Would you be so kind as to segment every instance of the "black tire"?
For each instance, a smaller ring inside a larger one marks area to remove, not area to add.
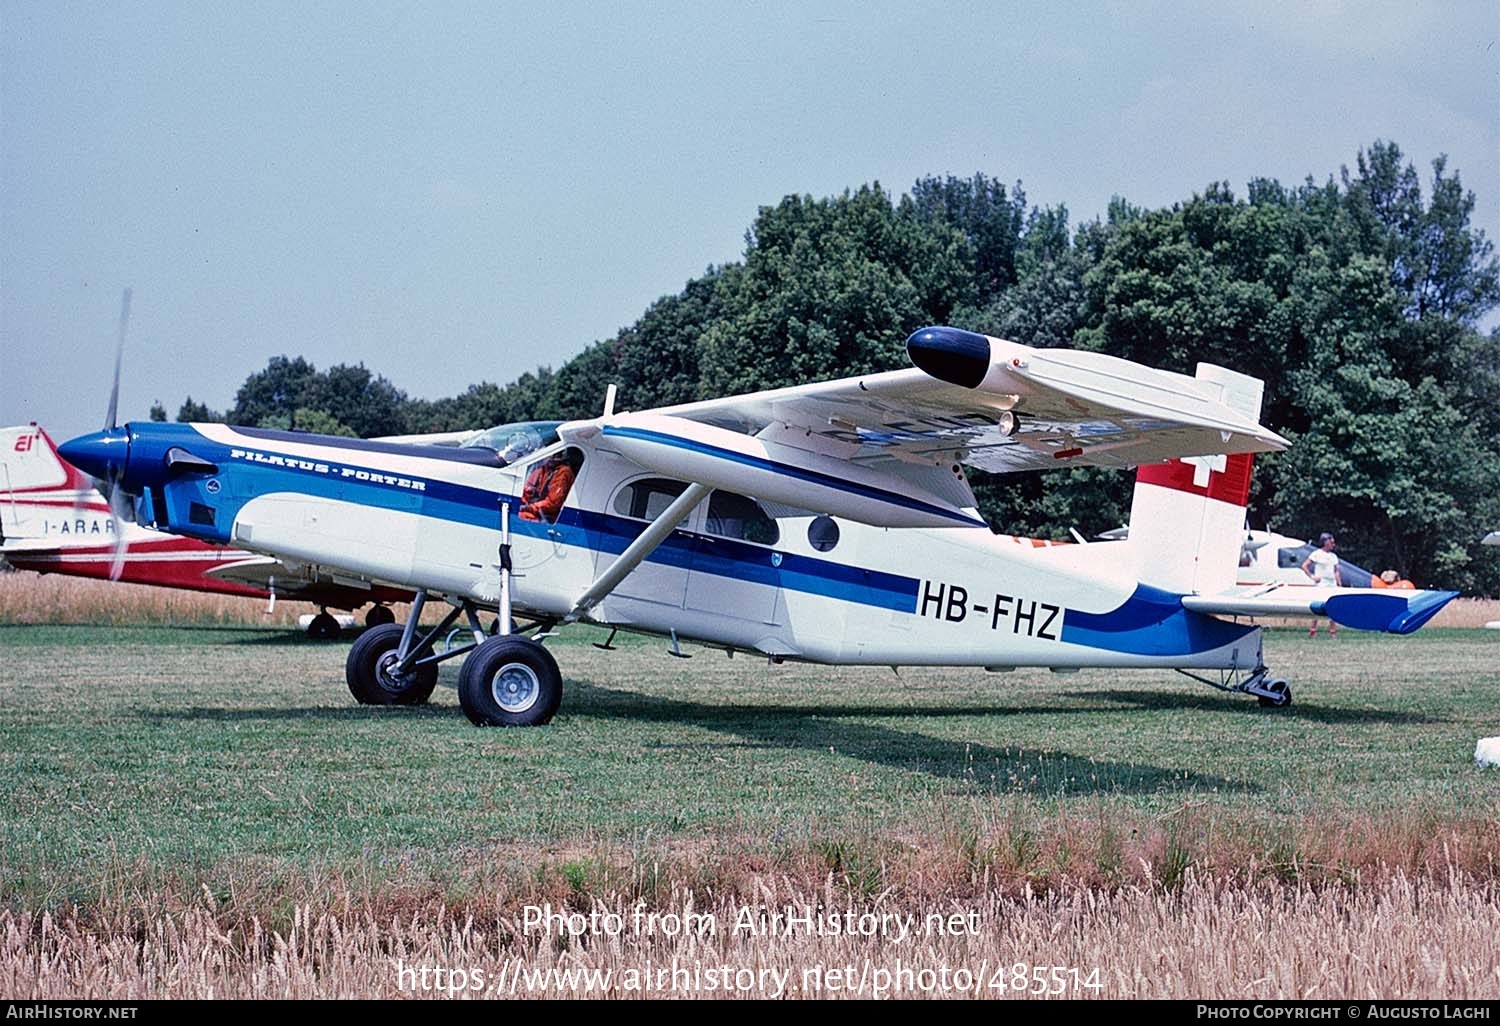
[[[404,629],[402,625],[386,624],[366,630],[353,644],[346,661],[346,678],[350,692],[359,703],[371,705],[413,705],[426,703],[439,680],[437,664],[422,665],[404,676],[392,673],[391,668],[397,661],[397,654]]]
[[[368,629],[383,625],[393,624],[395,620],[394,612],[387,606],[376,604],[369,609],[365,616],[365,624]]]
[[[1292,703],[1292,693],[1287,681],[1278,678],[1274,678],[1266,681],[1264,686],[1276,693],[1275,697],[1258,696],[1258,703],[1261,707],[1274,708],[1280,708],[1288,706]]]
[[[468,655],[461,670],[458,692],[461,706],[471,722],[479,726],[536,726],[549,722],[557,711],[562,697],[562,677],[551,654],[539,644],[524,638],[508,636],[487,639]]]
[[[316,640],[330,640],[337,639],[341,632],[341,626],[338,620],[326,611],[322,611],[311,620],[307,629],[307,637]]]

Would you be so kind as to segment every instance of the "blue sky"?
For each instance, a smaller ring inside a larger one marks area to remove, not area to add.
[[[1242,194],[1250,176],[1323,180],[1375,138],[1394,139],[1421,169],[1442,152],[1478,197],[1477,224],[1500,239],[1500,6],[1493,3],[1129,4],[758,3],[754,4],[85,4],[0,0],[0,424],[38,420],[62,438],[99,427],[104,416],[121,290],[135,289],[120,416],[140,419],[155,398],[174,412],[186,394],[222,409],[244,378],[276,354],[302,354],[319,366],[361,361],[416,396],[434,398],[563,360],[614,332],[709,265],[737,259],[756,208],[790,193],[826,195],[875,180],[898,194],[923,174],[985,174],[1024,184],[1032,203],[1066,203],[1076,221],[1100,214],[1114,193],[1144,206],[1171,204],[1222,178]]]

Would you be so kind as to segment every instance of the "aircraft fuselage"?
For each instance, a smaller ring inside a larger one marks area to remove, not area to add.
[[[765,508],[733,496],[705,500],[586,617],[605,624],[786,658],[850,664],[1087,667],[1159,666],[1250,670],[1260,664],[1260,630],[1184,610],[1178,595],[1138,583],[1127,554],[1129,544],[1039,546],[977,527],[884,529],[782,507]],[[143,517],[165,530],[495,607],[499,594],[498,548],[503,506],[509,506],[515,609],[559,619],[658,513],[632,500],[664,478],[598,442],[590,449],[556,522],[520,519],[520,495],[531,463],[502,467],[478,453],[204,425],[126,425],[111,458],[129,445],[124,484],[146,495]],[[216,468],[181,470],[184,451]]]

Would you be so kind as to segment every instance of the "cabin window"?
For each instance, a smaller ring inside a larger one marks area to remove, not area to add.
[[[808,537],[809,543],[816,551],[825,552],[832,550],[838,543],[840,536],[839,526],[830,516],[822,515],[811,521],[808,527]]]
[[[648,478],[632,482],[617,493],[613,505],[614,510],[617,514],[635,519],[654,521],[687,487],[686,483],[664,478]]]
[[[716,536],[741,540],[762,545],[775,545],[779,539],[779,529],[777,524],[755,500],[733,493],[714,491],[710,497],[705,532]]]

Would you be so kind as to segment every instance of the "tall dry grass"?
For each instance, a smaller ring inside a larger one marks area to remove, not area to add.
[[[1500,995],[1500,911],[1495,886],[1456,874],[1439,882],[1395,874],[1375,888],[1236,887],[1190,873],[1178,889],[1136,885],[1111,892],[1083,889],[1012,895],[992,892],[967,902],[913,904],[887,894],[851,905],[832,884],[810,888],[762,877],[749,897],[695,901],[691,891],[676,890],[647,907],[617,895],[599,895],[553,911],[612,912],[620,916],[616,937],[599,928],[575,937],[528,922],[524,907],[503,899],[452,910],[440,902],[386,917],[347,895],[328,894],[321,906],[298,904],[280,924],[241,915],[207,897],[191,907],[143,917],[121,907],[90,915],[0,911],[0,993],[11,999],[271,998],[444,996],[635,997],[646,980],[656,996],[725,996],[702,970],[728,966],[748,996],[1022,997],[1015,965],[1081,969],[1079,976],[1064,975],[1064,996],[1118,998],[1494,998]],[[817,936],[799,926],[773,937],[736,929],[747,906],[752,910],[793,908],[914,916],[904,939],[894,924],[872,936]],[[651,913],[713,915],[714,932],[645,930]],[[934,933],[926,918],[973,914],[973,932]]]
[[[309,603],[279,598],[270,613],[265,599],[105,581],[26,571],[0,572],[0,623],[117,626],[145,625],[156,626],[270,626],[296,628],[298,617],[317,610]],[[399,616],[405,617],[405,605],[395,607]]]
[[[1449,603],[1428,623],[1435,627],[1472,628],[1482,627],[1491,622],[1500,623],[1500,599],[1460,598]]]

